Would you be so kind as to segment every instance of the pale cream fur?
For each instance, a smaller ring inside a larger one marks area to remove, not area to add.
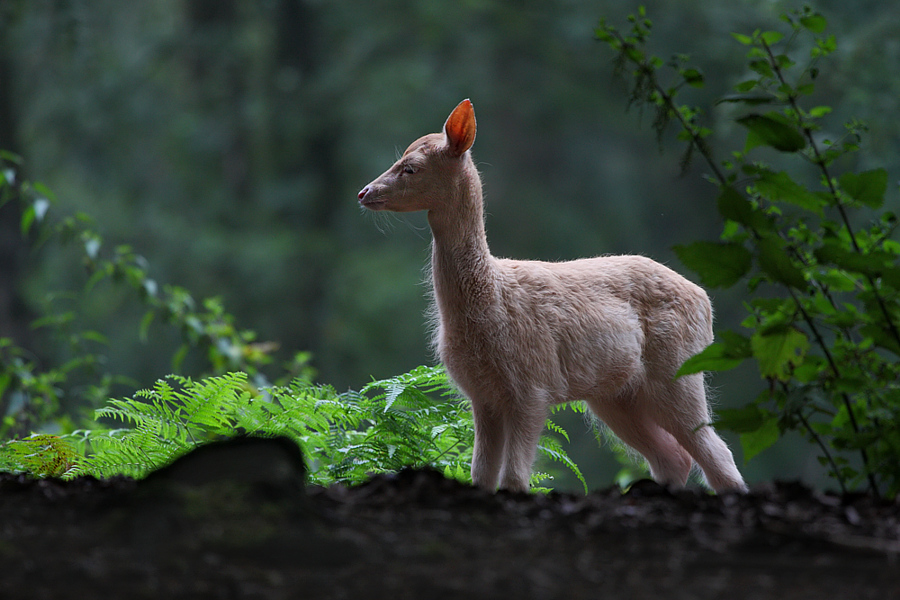
[[[361,205],[374,210],[407,211],[426,210],[433,236],[432,275],[436,312],[435,345],[451,377],[471,402],[475,425],[472,477],[475,484],[490,489],[527,490],[537,444],[551,404],[581,400],[624,442],[647,458],[653,478],[662,483],[683,487],[696,460],[713,490],[747,490],[729,449],[711,427],[702,374],[673,378],[683,361],[712,343],[712,308],[705,291],[670,269],[643,256],[609,256],[558,263],[501,259],[491,256],[485,235],[481,181],[469,151],[476,135],[473,105],[466,99],[452,112],[440,134],[429,134],[415,141],[392,167],[358,194]]]

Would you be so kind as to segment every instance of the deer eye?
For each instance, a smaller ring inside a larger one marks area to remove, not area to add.
[[[412,174],[416,173],[417,169],[413,166],[410,164],[405,164],[404,166],[403,164],[402,172],[406,174]]]

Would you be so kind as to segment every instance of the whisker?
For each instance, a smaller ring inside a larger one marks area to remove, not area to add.
[[[409,219],[404,218],[400,220],[405,224],[407,228],[415,234],[419,239],[423,240],[427,240],[430,236],[423,235],[423,232],[430,231],[429,227],[425,226],[418,226]]]

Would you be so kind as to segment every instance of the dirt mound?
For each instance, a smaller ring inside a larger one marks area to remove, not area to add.
[[[880,502],[863,495],[844,498],[820,494],[794,483],[757,487],[748,495],[711,496],[699,491],[668,491],[651,482],[640,482],[624,495],[613,489],[582,496],[562,495],[488,494],[425,470],[375,477],[360,487],[303,488],[302,465],[292,451],[263,444],[264,451],[241,462],[237,470],[211,468],[217,458],[166,471],[140,483],[127,479],[31,480],[17,475],[0,475],[0,559],[4,565],[0,597],[33,599],[66,597],[189,598],[577,598],[581,597],[644,598],[888,598],[900,591],[900,504]],[[268,468],[262,469],[253,457],[265,458]],[[233,452],[225,462],[236,464]]]

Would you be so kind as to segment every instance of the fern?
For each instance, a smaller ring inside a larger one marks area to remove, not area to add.
[[[621,489],[627,489],[633,482],[650,476],[648,464],[642,456],[625,444],[592,413],[585,402],[575,402],[553,406],[551,416],[567,409],[582,416],[590,424],[598,446],[608,446],[621,468],[615,476],[615,482]],[[549,436],[543,436],[539,450],[546,458],[564,465],[577,477],[587,493],[587,484],[577,464],[567,455],[559,442],[549,444],[545,443]],[[569,436],[565,430],[549,419],[547,423],[547,429],[569,442]]]
[[[78,472],[102,477],[119,474],[141,477],[188,451],[200,443],[224,436],[234,435],[239,430],[236,426],[243,410],[250,406],[250,392],[246,385],[247,377],[244,373],[231,373],[217,377],[211,377],[198,382],[178,376],[158,381],[152,389],[136,392],[135,398],[124,400],[110,400],[109,405],[96,411],[97,418],[106,418],[132,424],[132,428],[112,430],[98,430],[84,437],[93,450],[82,462]]]
[[[567,467],[578,478],[586,494],[588,490],[586,481],[578,466],[572,461],[563,448],[559,440],[552,436],[548,435],[541,436],[538,446],[538,451],[544,456]],[[565,431],[557,425],[553,424],[554,426],[553,430],[565,434]],[[563,436],[568,440],[568,435]],[[548,425],[553,423],[548,421]]]
[[[332,447],[334,459],[330,468],[335,475],[364,478],[369,472],[394,472],[406,466],[418,467],[429,466],[440,470],[449,476],[467,481],[474,435],[471,415],[465,402],[460,399],[442,367],[423,367],[387,380],[371,382],[357,394],[351,393],[346,395],[349,405],[358,408],[364,416],[354,429],[345,429],[333,441],[338,443]],[[436,395],[440,401],[436,402],[429,395]]]
[[[16,473],[35,473],[61,477],[71,476],[80,457],[77,446],[64,437],[46,434],[33,434],[21,440],[11,440],[3,444],[0,454],[0,471]]]
[[[375,473],[395,472],[405,467],[432,467],[455,479],[469,483],[474,431],[469,404],[459,396],[442,367],[422,367],[401,375],[366,385],[361,391],[338,394],[332,387],[313,384],[300,378],[285,386],[256,389],[249,383],[247,374],[238,372],[197,380],[173,375],[156,382],[152,388],[136,392],[132,398],[109,400],[106,406],[96,411],[95,418],[123,425],[119,428],[83,430],[64,436],[38,436],[0,445],[0,469],[34,474],[69,477],[86,474],[101,477],[124,475],[141,478],[202,443],[237,435],[288,436],[305,450],[311,484],[360,483]],[[540,454],[569,468],[587,490],[583,475],[564,450],[557,436],[569,441],[565,429],[548,420],[549,433],[540,439]],[[552,476],[536,472],[531,478],[536,490],[548,490],[540,484]]]

